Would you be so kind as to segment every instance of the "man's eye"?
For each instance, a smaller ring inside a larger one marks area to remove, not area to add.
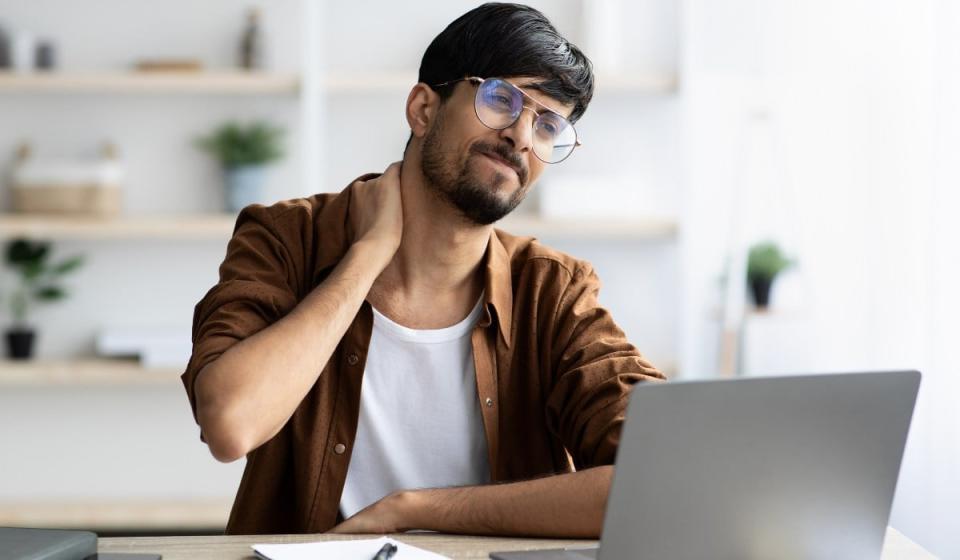
[[[548,119],[544,118],[539,121],[537,128],[544,135],[552,138],[557,136],[560,132],[561,128],[555,123]]]

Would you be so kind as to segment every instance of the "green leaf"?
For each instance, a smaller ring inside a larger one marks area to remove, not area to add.
[[[265,164],[283,157],[282,140],[284,131],[280,128],[261,121],[245,125],[235,122],[229,122],[222,125],[210,135],[197,140],[195,144],[215,157],[226,167]]]
[[[49,243],[41,242],[32,242],[28,239],[20,238],[12,240],[8,243],[6,251],[6,259],[8,263],[14,266],[20,266],[32,263],[43,262],[48,254],[50,246]]]
[[[84,259],[80,256],[74,256],[59,263],[50,270],[51,274],[60,276],[73,271],[80,267],[83,263]]]
[[[768,241],[753,245],[749,251],[747,267],[747,276],[749,280],[772,280],[775,276],[788,267],[793,265],[793,261],[785,257],[781,252],[780,248],[773,242]]]
[[[45,286],[34,291],[35,298],[41,301],[54,301],[62,299],[66,297],[66,293],[62,288],[55,286]]]
[[[29,283],[34,281],[40,277],[45,272],[45,268],[43,262],[33,261],[31,262],[27,262],[20,265],[21,273],[24,280]]]

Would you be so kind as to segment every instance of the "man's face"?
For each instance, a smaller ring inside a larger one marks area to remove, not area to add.
[[[512,211],[525,197],[530,188],[544,170],[545,164],[534,155],[532,142],[534,111],[524,110],[514,125],[502,130],[492,130],[478,120],[474,107],[477,86],[467,81],[458,83],[451,97],[442,104],[435,119],[425,134],[422,147],[422,170],[430,188],[460,211],[470,221],[482,225],[494,223]],[[525,85],[538,82],[538,78],[513,78],[508,81],[518,86],[537,101],[567,117],[573,106],[566,106]],[[538,111],[544,110],[525,99],[532,108]]]

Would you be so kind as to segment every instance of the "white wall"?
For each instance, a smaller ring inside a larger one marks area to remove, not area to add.
[[[956,379],[957,260],[955,251],[958,170],[954,153],[960,128],[955,71],[960,62],[958,9],[951,2],[708,2],[693,0],[686,4],[684,31],[685,121],[687,189],[685,204],[683,356],[688,375],[710,376],[716,369],[717,324],[710,321],[711,286],[728,254],[761,237],[773,236],[798,258],[799,266],[777,287],[773,315],[748,319],[745,372],[840,371],[910,367],[923,370],[924,378],[890,523],[944,558],[960,557],[955,521],[960,517],[960,435],[953,407],[960,387]],[[751,116],[760,107],[771,115],[759,132]],[[770,162],[784,174],[764,172]],[[767,149],[750,144],[760,137]]]

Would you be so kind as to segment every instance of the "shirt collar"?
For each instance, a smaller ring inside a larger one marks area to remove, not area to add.
[[[491,233],[490,239],[485,257],[485,295],[486,299],[485,308],[492,309],[498,322],[499,331],[505,345],[509,348],[512,319],[513,300],[512,269],[509,255],[501,239],[502,232],[494,228]],[[484,326],[488,325],[491,319],[488,314],[487,324],[480,323]]]
[[[375,178],[381,174],[366,174],[359,177],[322,207],[314,219],[313,236],[316,258],[313,277],[313,286],[317,285],[327,276],[328,270],[342,260],[353,241],[349,218],[354,183]],[[499,332],[505,345],[510,347],[513,302],[512,271],[509,254],[501,238],[504,233],[493,228],[484,258],[485,262],[484,269],[485,273],[484,312],[478,326],[487,327],[496,319]]]

